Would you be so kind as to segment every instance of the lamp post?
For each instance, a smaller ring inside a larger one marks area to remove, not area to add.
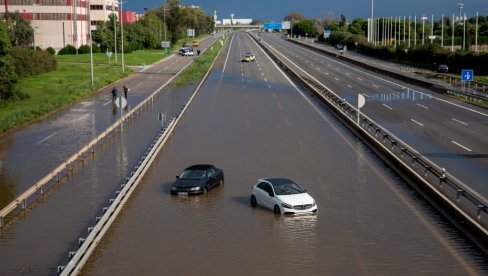
[[[89,31],[90,47],[90,59],[91,81],[92,87],[94,84],[94,76],[93,59],[93,48],[92,50],[93,43],[92,39],[91,20],[91,11],[90,0],[88,0],[88,27]]]
[[[466,35],[466,14],[464,14],[463,21],[463,50],[465,50],[465,46],[467,45],[465,45]]]
[[[117,31],[116,33],[117,26],[116,22],[118,18],[118,13],[115,13],[115,4],[114,6],[115,0],[112,3],[112,8],[113,14],[112,12],[114,23],[114,46],[115,62],[118,63],[117,56]]]
[[[454,52],[454,37],[455,31],[454,33],[455,26],[455,22],[454,24],[455,19],[455,15],[453,12],[452,19],[452,32],[451,39],[452,41],[451,52]]]
[[[121,35],[121,55],[122,61],[121,59],[122,67],[122,72],[125,73],[124,58],[124,42],[123,25],[123,21],[122,17],[123,13],[123,3],[127,3],[127,1],[122,2],[121,0],[120,3],[120,15]]]
[[[424,16],[421,17],[422,23],[423,21],[422,26],[422,45],[424,45],[425,31],[425,20],[429,19],[424,15]]]

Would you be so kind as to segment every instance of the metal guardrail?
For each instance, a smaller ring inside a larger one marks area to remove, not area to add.
[[[85,238],[79,238],[79,249],[75,252],[68,252],[69,263],[65,266],[58,266],[58,273],[61,275],[77,275],[82,269],[84,265],[88,260],[91,255],[122,209],[125,203],[129,198],[142,179],[154,160],[173,132],[183,116],[186,112],[210,74],[211,70],[214,66],[217,59],[216,57],[209,70],[205,75],[195,90],[176,117],[172,119],[170,123],[160,132],[153,143],[149,147],[142,159],[135,168],[127,182],[121,185],[121,190],[115,192],[116,197],[109,200],[110,207],[103,207],[103,216],[94,218],[96,222],[95,226],[87,228],[89,235]],[[224,47],[222,47],[217,55],[218,57]]]
[[[488,243],[488,202],[473,190],[463,183],[429,160],[423,157],[407,144],[399,139],[368,117],[361,113],[353,106],[317,81],[297,72],[277,56],[272,49],[259,39],[251,35],[273,59],[297,80],[307,87],[334,111],[333,113],[343,121],[347,127],[366,139],[372,146],[373,150],[380,151],[380,156],[384,155],[391,162],[408,174],[448,207],[456,212],[458,216],[463,217],[463,222],[469,222],[473,234],[469,235],[473,240],[478,241],[481,248],[486,251]]]

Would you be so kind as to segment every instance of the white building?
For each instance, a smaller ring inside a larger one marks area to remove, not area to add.
[[[114,0],[79,0],[75,1],[69,0],[0,0],[0,18],[6,11],[13,12],[18,11],[24,19],[31,21],[31,25],[34,30],[34,44],[42,48],[52,47],[57,51],[69,44],[73,45],[77,48],[82,45],[89,44],[89,28],[93,29],[102,21],[107,21],[109,14],[119,12],[118,1]],[[91,8],[91,25],[89,23],[88,4]]]

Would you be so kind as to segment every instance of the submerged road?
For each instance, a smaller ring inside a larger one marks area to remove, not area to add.
[[[269,274],[292,275],[349,275],[354,274],[373,275],[475,275],[488,273],[488,259],[447,223],[401,179],[361,142],[341,125],[325,108],[287,78],[245,32],[236,32],[211,75],[178,127],[170,142],[165,148],[113,227],[97,249],[83,272],[87,275],[159,275],[265,275]],[[300,183],[316,200],[319,210],[318,215],[293,217],[276,216],[269,210],[249,207],[250,189],[259,177],[286,176]],[[170,195],[170,188],[175,176],[185,167],[197,163],[210,163],[225,170],[225,184],[203,196],[179,197]],[[257,62],[242,63],[241,58],[245,52],[254,52]]]

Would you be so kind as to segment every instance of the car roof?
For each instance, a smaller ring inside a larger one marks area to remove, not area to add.
[[[270,178],[263,178],[259,180],[259,182],[264,181],[271,183],[273,186],[282,185],[293,183],[297,184],[295,182],[289,179],[285,178],[272,177]]]
[[[211,168],[215,166],[208,164],[196,164],[198,165],[193,165],[189,167],[188,167],[184,170],[206,170]]]

